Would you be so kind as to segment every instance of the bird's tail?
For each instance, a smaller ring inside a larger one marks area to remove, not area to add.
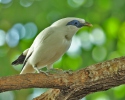
[[[31,73],[35,73],[36,70],[31,66],[33,65],[26,64],[23,68],[21,72],[19,73],[22,74]]]

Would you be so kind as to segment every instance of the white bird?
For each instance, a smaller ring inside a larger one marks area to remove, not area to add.
[[[85,21],[85,20],[80,18],[68,17],[69,18],[64,18],[59,20],[55,22],[50,26],[46,28],[41,32],[38,35],[33,42],[30,48],[26,49],[13,63],[12,61],[12,65],[23,64],[23,66],[22,70],[20,74],[30,73],[34,73],[35,71],[40,72],[39,69],[44,68],[42,67],[47,67],[48,70],[53,69],[53,63],[59,59],[69,48],[71,44],[73,35],[82,27],[85,26],[91,26],[93,25]]]

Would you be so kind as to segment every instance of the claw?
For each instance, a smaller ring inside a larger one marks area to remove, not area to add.
[[[72,74],[73,72],[74,71],[70,69],[63,72],[66,72],[64,73]]]
[[[39,73],[43,73],[48,76],[50,75],[46,72],[48,71],[45,71],[39,70]]]

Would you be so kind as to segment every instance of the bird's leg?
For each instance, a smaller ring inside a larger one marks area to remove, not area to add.
[[[51,64],[49,65],[47,65],[47,72],[50,73],[54,73],[57,72],[53,69],[53,65]]]
[[[47,65],[47,70],[49,70],[53,69],[53,64],[49,64],[51,65]]]
[[[33,66],[33,68],[38,72],[36,73],[41,73],[41,72],[47,75],[48,75],[46,72],[38,69],[37,66]]]
[[[37,67],[37,66],[34,65],[33,68],[38,72],[36,73],[40,73],[40,71]]]

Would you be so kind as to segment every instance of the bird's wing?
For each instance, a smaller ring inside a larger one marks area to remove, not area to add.
[[[33,43],[29,49],[29,50],[26,56],[25,60],[29,58],[29,56],[31,56],[34,50],[35,49],[41,45],[43,43],[44,43],[45,40],[53,33],[53,29],[50,27],[47,28],[43,30],[43,31],[38,34]]]
[[[39,33],[37,37],[35,39],[33,43],[29,49],[27,54],[25,58],[25,61],[24,61],[22,69],[23,69],[31,55],[32,55],[35,49],[39,47],[42,43],[44,43],[45,40],[53,33],[53,29],[49,27],[43,30],[43,31]]]
[[[23,64],[23,63],[28,52],[29,48],[25,50],[16,60],[11,63],[13,65]]]

